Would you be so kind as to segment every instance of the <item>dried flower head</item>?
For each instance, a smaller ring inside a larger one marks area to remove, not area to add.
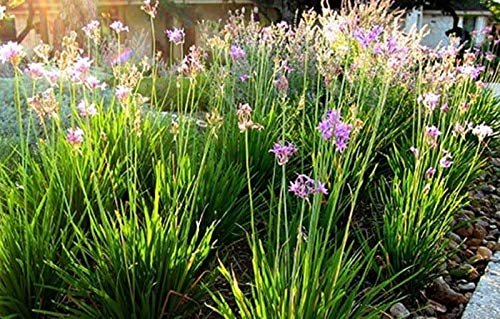
[[[181,73],[193,78],[197,75],[205,70],[204,61],[205,63],[206,54],[201,48],[194,45],[190,47],[190,51],[187,56],[185,56],[178,70]]]
[[[425,135],[427,143],[433,148],[437,146],[437,141],[438,137],[442,134],[436,126],[429,126],[431,127],[426,127],[425,131]]]
[[[250,129],[253,130],[262,130],[263,126],[257,123],[254,123],[251,118],[252,114],[252,109],[248,103],[243,103],[239,105],[237,112],[238,122],[238,126],[240,130],[242,133]]]
[[[28,98],[28,104],[30,107],[37,115],[42,123],[45,119],[45,117],[53,117],[57,111],[58,107],[58,102],[56,98],[52,89],[48,89],[43,92],[38,94],[31,98]]]
[[[155,0],[154,5],[151,0],[144,0],[140,10],[142,10],[152,18],[155,18],[157,13],[159,4],[159,0]]]

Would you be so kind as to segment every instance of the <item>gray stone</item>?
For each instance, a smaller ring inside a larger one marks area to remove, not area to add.
[[[476,285],[472,282],[468,282],[470,283],[459,284],[458,287],[461,291],[471,291],[475,289],[476,287]]]
[[[453,232],[450,232],[448,235],[450,239],[454,241],[454,242],[458,244],[462,242],[462,238],[457,234]]]
[[[488,265],[484,275],[479,282],[473,295],[468,304],[462,317],[462,319],[500,319],[500,252],[497,252],[494,257]]]
[[[477,251],[477,255],[478,255],[484,260],[490,260],[492,256],[492,251],[486,247],[482,246],[480,247],[479,247]]]
[[[396,319],[401,319],[408,318],[411,314],[409,310],[401,303],[395,303],[390,309],[391,316],[395,318]]]

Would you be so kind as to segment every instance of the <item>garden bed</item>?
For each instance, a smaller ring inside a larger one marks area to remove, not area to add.
[[[223,25],[212,25],[202,46],[193,47],[179,61],[123,56],[125,26],[114,21],[108,34],[94,21],[81,31],[87,45],[81,48],[76,33],[66,36],[61,52],[51,54],[42,46],[33,57],[27,58],[22,47],[12,42],[0,45],[0,61],[13,67],[14,77],[8,81],[7,126],[0,132],[0,316],[30,318],[360,318],[423,316],[458,319],[493,251],[498,249],[498,155],[489,156],[498,148],[499,100],[483,83],[496,79],[496,70],[491,69],[487,52],[461,50],[454,45],[433,49],[420,46],[424,32],[404,33],[398,27],[399,12],[391,11],[388,1],[375,1],[340,12],[306,13],[295,27],[284,23],[265,25],[238,11]],[[114,38],[116,58],[110,66],[97,50],[105,36]],[[183,30],[175,29],[166,32],[173,49],[184,46]],[[154,25],[150,3],[143,7]]]

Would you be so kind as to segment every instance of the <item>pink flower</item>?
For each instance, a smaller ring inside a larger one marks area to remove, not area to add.
[[[76,82],[83,82],[87,76],[90,70],[92,64],[92,60],[91,60],[87,57],[78,57],[78,58],[75,62],[70,68],[69,70],[69,74],[72,80]]]
[[[59,70],[49,70],[45,72],[45,76],[49,83],[53,86],[59,81],[61,75]]]
[[[115,31],[115,32],[119,34],[119,33],[124,32],[129,32],[129,27],[124,25],[121,21],[113,21],[115,22],[111,23],[110,28]]]
[[[451,161],[453,157],[452,156],[448,151],[444,151],[445,155],[440,159],[439,164],[439,165],[444,168],[448,168],[454,163]]]
[[[95,76],[91,75],[89,75],[85,80],[84,82],[85,86],[91,90],[95,90],[99,89],[102,91],[106,89],[107,85],[106,83],[102,82],[99,81]]]
[[[430,179],[435,175],[436,171],[437,170],[433,167],[430,167],[426,170],[425,175],[426,179]]]
[[[441,111],[445,112],[446,114],[449,110],[449,105],[448,103],[444,103],[441,107]]]
[[[131,95],[132,91],[132,89],[131,88],[124,85],[118,85],[116,88],[115,92],[115,96],[122,102],[123,102]]]
[[[485,55],[485,59],[490,62],[494,61],[496,57],[496,55],[495,54],[491,52],[487,52]]]
[[[245,82],[250,78],[248,74],[242,74],[239,78],[241,82]]]
[[[0,46],[0,61],[3,65],[4,64],[8,62],[14,65],[18,65],[21,61],[22,57],[23,59],[25,55],[25,53],[22,46],[16,42],[9,41],[9,42]]]
[[[339,111],[335,110],[328,110],[326,114],[324,115],[322,120],[318,126],[318,130],[319,130],[323,138],[327,141],[333,140],[336,146],[336,151],[343,152],[347,147],[352,129],[352,125],[344,123],[342,120],[342,117]]]
[[[66,138],[67,142],[75,146],[76,146],[80,145],[83,141],[84,137],[84,133],[80,128],[76,128],[76,129],[71,128],[67,130],[67,133]]]
[[[42,63],[31,63],[27,65],[26,73],[33,79],[38,79],[42,78],[45,74],[45,69]]]

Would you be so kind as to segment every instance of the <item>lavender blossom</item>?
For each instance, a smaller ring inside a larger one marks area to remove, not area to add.
[[[121,21],[115,21],[110,24],[110,28],[116,32],[118,34],[122,32],[129,32],[129,27],[124,25]]]
[[[346,149],[350,136],[352,129],[352,125],[342,122],[342,118],[340,113],[336,110],[329,110],[323,118],[318,127],[318,129],[325,140],[329,141],[333,139],[336,146],[336,151],[342,152]]]
[[[356,29],[352,32],[354,37],[363,48],[367,48],[368,47],[382,34],[384,30],[382,26],[376,25],[369,31],[360,28]]]
[[[434,111],[434,110],[438,104],[441,96],[439,94],[429,93],[425,93],[418,98],[418,102],[423,103],[424,106],[428,108],[430,112]]]
[[[232,45],[229,52],[230,56],[233,61],[236,61],[244,59],[246,55],[246,52],[240,47],[236,45]]]
[[[289,191],[291,192],[296,196],[303,199],[308,200],[310,196],[316,193],[321,193],[328,196],[328,191],[325,184],[315,180],[304,174],[299,174],[295,181],[290,183]]]
[[[273,147],[269,152],[273,153],[278,162],[278,165],[282,166],[282,165],[286,164],[293,155],[297,152],[297,148],[291,143],[285,143],[281,144],[279,143],[275,143]]]
[[[180,28],[174,28],[171,30],[166,30],[165,33],[170,43],[171,42],[175,44],[175,45],[179,45],[183,43],[184,43],[185,38],[185,34],[184,29]]]
[[[245,82],[250,78],[248,74],[241,74],[239,78],[241,82]]]
[[[465,66],[459,66],[457,69],[458,73],[464,77],[469,78],[473,80],[476,80],[485,69],[484,66],[483,66],[463,65]]]

